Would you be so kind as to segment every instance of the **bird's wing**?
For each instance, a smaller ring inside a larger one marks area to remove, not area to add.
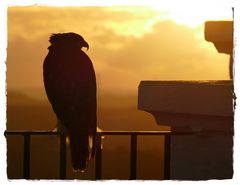
[[[63,57],[56,57],[55,55],[51,56],[51,55],[47,56],[44,63],[44,82],[47,95],[57,116],[61,117],[71,111],[82,112],[89,109],[95,112],[96,108],[96,82],[94,70],[91,61],[87,55],[83,52],[81,52],[80,55],[75,56]],[[64,117],[60,119],[65,119]]]

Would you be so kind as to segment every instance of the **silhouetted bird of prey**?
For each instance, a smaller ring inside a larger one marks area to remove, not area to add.
[[[74,170],[84,171],[90,158],[94,156],[95,150],[96,118],[96,81],[94,69],[90,58],[80,49],[83,47],[89,48],[88,43],[83,38],[83,37],[75,33],[60,33],[51,35],[49,42],[52,44],[49,47],[49,52],[45,59],[43,66],[43,70],[44,82],[46,93],[58,120],[58,128],[60,132],[65,132],[70,140],[70,145],[72,165]]]

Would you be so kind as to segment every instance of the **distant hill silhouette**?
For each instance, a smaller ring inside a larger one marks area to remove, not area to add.
[[[137,130],[158,130],[161,128],[156,125],[154,118],[149,114],[145,112],[137,110],[137,97],[133,95],[127,95],[123,96],[108,94],[98,95],[98,122],[99,126],[103,129],[109,130],[130,130],[128,129]],[[51,129],[55,126],[56,120],[55,116],[53,112],[50,104],[47,99],[39,98],[40,99],[33,98],[27,95],[22,92],[16,91],[8,91],[7,96],[7,125],[8,129],[45,129]]]
[[[37,103],[37,101],[20,92],[16,91],[8,91],[6,96],[7,100],[7,105],[22,105],[20,106],[24,105],[35,104]]]
[[[42,129],[46,130],[47,129],[53,129],[53,128],[55,124],[55,118],[50,105],[47,101],[43,101],[37,100],[17,91],[8,91],[7,96],[7,129],[20,130]]]

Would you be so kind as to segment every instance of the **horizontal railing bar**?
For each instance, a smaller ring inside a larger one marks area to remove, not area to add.
[[[163,131],[101,131],[97,133],[101,135],[129,135],[133,134],[140,135],[189,135],[198,133],[200,132],[181,132]],[[27,135],[25,134],[32,135],[59,135],[62,133],[55,131],[41,130],[35,131],[37,130],[7,130],[3,133],[6,135]]]
[[[182,131],[178,132],[166,131],[116,131],[112,130],[114,131],[101,131],[97,133],[103,136],[106,135],[129,135],[133,134],[140,135],[179,135],[192,135],[202,133],[213,133],[217,134],[217,133],[221,134],[225,133],[226,134],[233,134],[233,132],[231,131],[226,131],[218,130],[220,131],[214,130],[216,131],[211,130],[207,130],[191,131]],[[57,131],[47,130],[37,130],[39,131],[33,130],[6,130],[4,133],[4,135],[27,135],[25,134],[32,135],[60,135],[61,133]]]
[[[172,133],[169,131],[102,131],[100,132],[99,133],[99,134],[104,135],[129,135],[133,134],[142,135],[163,135]]]
[[[8,130],[4,132],[4,135],[26,135],[24,134],[33,135],[60,135],[60,132],[54,131],[49,131],[41,130],[37,131],[33,130],[34,131],[24,130]]]
[[[134,135],[132,134],[137,135],[164,135],[162,136],[167,135],[189,135],[198,133],[196,132],[179,132],[163,131],[102,131],[100,132],[99,133],[99,134],[104,135]]]

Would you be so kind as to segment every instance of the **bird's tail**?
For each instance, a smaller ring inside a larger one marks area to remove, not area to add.
[[[71,157],[73,169],[76,171],[80,171],[84,172],[85,168],[86,169],[88,161],[89,161],[89,139],[88,132],[80,131],[79,132],[75,130],[76,131],[70,131],[69,135],[70,143]]]

